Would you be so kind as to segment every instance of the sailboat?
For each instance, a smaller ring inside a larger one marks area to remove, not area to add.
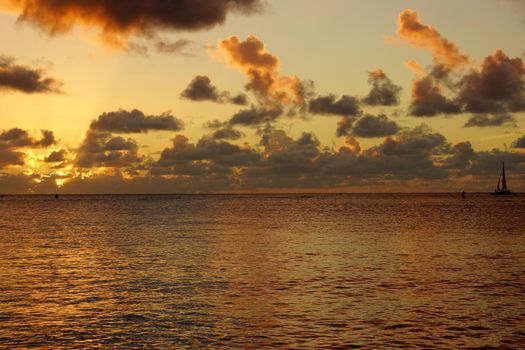
[[[503,161],[502,167],[502,171],[499,177],[497,187],[493,193],[492,191],[492,195],[514,195],[515,193],[507,189],[505,170],[504,162]]]

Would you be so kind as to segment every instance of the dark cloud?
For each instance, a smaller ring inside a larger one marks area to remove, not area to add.
[[[6,56],[0,56],[0,90],[17,91],[27,93],[61,93],[61,88],[63,84],[59,81],[53,78],[46,76],[46,72],[43,70],[20,65],[15,63],[14,59]]]
[[[495,53],[485,58],[479,71],[474,70],[464,76],[459,83],[460,89],[458,96],[458,100],[465,106],[465,111],[475,113],[499,113],[525,111],[525,65],[520,57],[510,58],[501,50],[497,50]]]
[[[155,44],[155,48],[157,52],[167,54],[180,54],[186,56],[193,56],[195,55],[187,50],[195,43],[193,41],[185,39],[179,39],[178,41],[172,42],[165,40],[158,40]]]
[[[380,105],[385,106],[391,106],[398,105],[400,101],[400,95],[402,90],[401,86],[395,85],[387,75],[381,70],[377,70],[369,72],[369,83],[372,84],[372,88],[368,95],[362,100],[366,104],[374,106]]]
[[[0,169],[2,169],[7,166],[23,166],[25,163],[25,154],[22,152],[17,151],[10,149],[0,149]]]
[[[358,115],[362,112],[359,107],[359,101],[355,97],[344,95],[337,99],[335,95],[329,95],[325,96],[321,96],[310,100],[309,105],[309,109],[310,113],[315,114],[333,115],[340,116],[354,116]]]
[[[241,105],[243,106],[248,104],[248,96],[247,98],[246,94],[240,93],[239,94],[232,97],[229,97],[228,99],[232,104]]]
[[[226,127],[216,130],[212,133],[212,138],[216,140],[237,140],[243,137],[244,136],[241,132],[230,127]]]
[[[350,135],[353,127],[353,125],[356,119],[355,117],[343,117],[338,123],[336,134],[338,137],[342,137],[348,135]]]
[[[203,137],[195,144],[191,143],[188,138],[182,135],[177,135],[173,141],[173,146],[162,151],[159,159],[152,170],[153,173],[162,174],[159,170],[166,169],[169,173],[181,175],[204,175],[231,174],[232,167],[247,166],[259,160],[260,155],[254,150],[247,147],[243,147],[224,141]]]
[[[438,72],[442,70],[438,70],[413,82],[412,91],[412,102],[410,108],[410,114],[419,117],[430,117],[445,114],[457,114],[461,113],[461,105],[457,102],[446,97],[443,92],[443,88],[440,82],[443,78],[433,73]]]
[[[217,103],[231,103],[239,105],[245,105],[248,103],[246,94],[241,94],[231,97],[228,91],[219,91],[211,82],[210,78],[206,76],[199,76],[201,75],[195,77],[181,94],[180,97],[194,101],[209,101]]]
[[[451,151],[452,155],[445,159],[443,163],[446,168],[457,169],[465,169],[471,166],[473,161],[476,157],[476,153],[473,148],[470,142],[461,142],[453,146]]]
[[[517,148],[525,148],[525,135],[519,138],[515,141],[513,142],[512,147]]]
[[[404,131],[394,138],[389,137],[377,148],[385,155],[406,155],[423,154],[427,155],[434,154],[440,154],[447,153],[450,146],[443,135],[432,131],[427,125],[421,125],[410,130]]]
[[[512,116],[507,114],[491,115],[481,114],[477,114],[479,115],[474,115],[470,117],[468,121],[464,125],[464,127],[482,127],[497,126],[501,126],[505,125],[513,127],[517,127],[517,123],[516,119]]]
[[[396,134],[399,130],[397,123],[388,119],[386,115],[382,114],[377,116],[371,115],[366,115],[358,120],[352,130],[352,134],[355,136],[368,138],[381,137],[388,136]]]
[[[0,133],[0,149],[13,148],[21,148],[25,147],[30,148],[43,148],[48,147],[56,143],[56,141],[53,132],[49,130],[41,130],[42,135],[40,139],[36,139],[30,135],[28,131],[18,128],[13,128],[8,130],[7,130]]]
[[[263,107],[253,107],[241,110],[233,115],[230,120],[228,124],[235,125],[254,126],[274,121],[282,114],[282,110],[278,109],[267,109]]]
[[[495,53],[485,58],[479,70],[473,69],[464,75],[455,74],[460,77],[453,82],[450,76],[451,70],[443,65],[434,65],[429,73],[413,82],[412,93],[412,102],[410,108],[410,115],[428,117],[446,114],[475,113],[468,126],[493,126],[512,123],[512,118],[508,114],[514,112],[525,111],[525,67],[521,58],[509,58],[502,50],[497,50]],[[477,116],[492,113],[491,117]],[[450,98],[444,93],[447,88],[449,92]]]
[[[36,138],[30,135],[28,131],[18,128],[14,128],[2,131],[0,134],[0,170],[7,166],[23,166],[25,163],[25,153],[20,151],[19,149],[30,148],[28,149],[41,148],[46,148],[56,143],[53,132],[48,130],[41,130],[41,138]]]
[[[111,133],[89,130],[86,134],[85,138],[77,150],[77,154],[74,163],[81,168],[106,167],[117,168],[136,165],[140,163],[142,159],[138,154],[138,146],[135,140],[129,138],[125,139],[121,137],[112,137]]]
[[[49,163],[57,163],[66,161],[66,159],[67,151],[64,149],[59,149],[61,150],[53,151],[45,158],[44,157],[44,162]]]
[[[176,30],[196,30],[209,29],[224,22],[229,12],[236,12],[244,14],[254,13],[262,9],[262,0],[195,0],[191,1],[181,0],[152,0],[144,1],[140,0],[122,1],[90,0],[42,0],[38,1],[26,0],[10,0],[9,3],[15,6],[20,14],[19,20],[32,23],[52,35],[68,32],[76,25],[99,28],[103,39],[114,44],[132,35],[137,35],[149,37],[154,36],[157,30],[169,29]]]
[[[184,125],[181,120],[176,118],[169,113],[164,113],[160,115],[146,115],[139,110],[135,109],[131,111],[120,110],[115,112],[104,113],[91,123],[90,129],[100,132],[125,133],[146,133],[150,131],[162,131],[160,130],[177,131],[182,130]]]

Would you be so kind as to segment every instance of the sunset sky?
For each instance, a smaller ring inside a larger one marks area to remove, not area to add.
[[[493,191],[502,164],[505,160],[511,190],[525,191],[525,1],[517,0],[375,0],[273,0],[115,1],[93,0],[0,0],[0,193],[182,193],[205,192],[360,192]]]

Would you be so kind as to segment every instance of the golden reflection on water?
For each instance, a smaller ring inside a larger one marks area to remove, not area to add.
[[[62,196],[59,201],[43,197],[9,197],[0,201],[3,216],[0,225],[0,348],[187,348],[326,348],[366,346],[372,348],[408,347],[455,348],[489,346],[515,347],[525,343],[525,334],[521,327],[525,320],[525,283],[522,270],[525,265],[524,196],[496,202],[489,196],[471,196],[463,203],[451,195],[328,195],[220,196]]]

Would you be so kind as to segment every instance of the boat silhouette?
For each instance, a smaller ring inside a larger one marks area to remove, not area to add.
[[[509,190],[508,190],[506,181],[505,170],[504,161],[502,164],[502,171],[499,177],[497,187],[492,194],[493,195],[514,195],[515,193]]]

